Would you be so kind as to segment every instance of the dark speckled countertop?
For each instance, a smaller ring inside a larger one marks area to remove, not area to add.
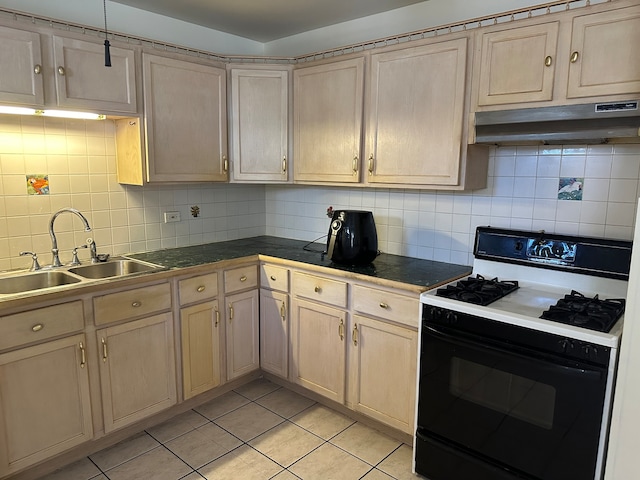
[[[428,289],[468,274],[472,271],[469,266],[413,258],[382,253],[369,266],[346,266],[333,263],[321,252],[323,245],[315,243],[308,247],[316,251],[311,252],[303,249],[308,242],[269,236],[260,236],[237,240],[193,246],[181,247],[128,255],[132,258],[161,265],[171,269],[191,267],[250,256],[258,254],[352,273],[421,287]]]

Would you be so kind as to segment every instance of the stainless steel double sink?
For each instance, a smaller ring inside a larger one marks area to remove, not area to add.
[[[124,257],[114,257],[105,262],[52,269],[45,267],[41,270],[33,272],[27,271],[17,271],[0,274],[0,295],[10,295],[70,285],[95,280],[129,276],[149,272],[165,270],[165,267]]]

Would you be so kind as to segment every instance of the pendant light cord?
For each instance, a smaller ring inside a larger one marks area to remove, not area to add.
[[[105,39],[104,43],[105,49],[105,67],[111,67],[110,47],[110,43],[108,39],[107,19],[106,6],[106,0],[103,0],[104,21],[105,27]]]

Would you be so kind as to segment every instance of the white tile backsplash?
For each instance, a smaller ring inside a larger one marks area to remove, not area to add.
[[[31,249],[41,255],[43,265],[50,261],[49,217],[58,209],[71,206],[82,210],[95,230],[89,234],[96,240],[100,252],[117,254],[225,240],[268,234],[309,241],[319,238],[323,242],[328,229],[327,207],[370,210],[374,212],[381,250],[385,252],[466,264],[471,263],[475,226],[488,225],[528,230],[542,229],[564,233],[631,239],[640,177],[640,145],[552,146],[514,146],[493,148],[490,157],[487,188],[470,192],[283,185],[238,185],[220,184],[173,186],[123,186],[116,182],[114,127],[111,121],[102,122],[5,116],[0,116],[0,270],[28,267],[29,262],[18,255],[19,251]],[[62,215],[55,225],[64,261],[74,246],[83,244],[86,236],[73,216]],[[557,200],[559,176],[585,178],[582,202]],[[24,176],[28,173],[49,174],[51,194],[47,196],[27,196]],[[180,211],[182,221],[169,224],[162,223],[164,211]],[[200,217],[191,217],[191,205],[200,206]],[[81,259],[89,254],[82,250]]]

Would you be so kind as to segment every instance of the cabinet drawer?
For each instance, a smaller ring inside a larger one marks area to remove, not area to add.
[[[6,316],[0,318],[0,350],[79,331],[84,328],[84,318],[82,301],[78,300],[71,302],[50,306]]]
[[[399,294],[360,285],[353,285],[353,308],[355,311],[369,315],[386,319],[413,327],[417,327],[419,319],[419,299]]]
[[[277,290],[285,292],[288,292],[289,288],[288,273],[288,269],[271,265],[262,265],[260,273],[260,283],[261,287],[273,290]]]
[[[167,310],[171,307],[171,292],[169,283],[163,283],[100,296],[93,298],[95,323],[99,325]]]
[[[293,279],[293,286],[296,295],[313,300],[330,304],[337,307],[346,307],[347,303],[347,283],[305,273],[295,272]]]
[[[213,273],[180,280],[178,286],[180,301],[181,304],[187,304],[202,300],[207,300],[216,297],[218,294],[218,272]]]
[[[229,293],[250,288],[256,288],[258,285],[258,270],[257,265],[251,265],[225,271],[224,275],[225,293]]]

